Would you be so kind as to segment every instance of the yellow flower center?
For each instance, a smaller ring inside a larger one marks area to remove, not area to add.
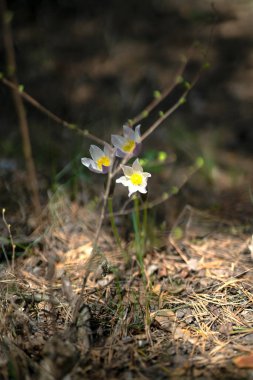
[[[97,161],[97,165],[100,171],[101,169],[102,171],[102,166],[106,166],[106,167],[110,166],[110,160],[107,156],[104,156],[100,157]]]
[[[130,177],[130,182],[131,180],[132,184],[138,186],[142,184],[143,178],[141,174],[137,173],[133,173]]]
[[[135,141],[133,140],[129,140],[122,146],[122,150],[125,152],[130,153],[134,150],[135,146]]]

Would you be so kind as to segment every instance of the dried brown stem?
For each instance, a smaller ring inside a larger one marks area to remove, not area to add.
[[[130,125],[134,125],[138,123],[145,118],[170,94],[178,83],[178,81],[177,83],[178,77],[182,76],[188,62],[187,58],[183,59],[183,60],[177,73],[174,77],[175,81],[170,85],[161,93],[159,95],[156,99],[156,97],[136,116],[132,119],[131,119],[129,123]]]
[[[74,324],[76,323],[78,316],[79,310],[81,305],[82,299],[83,294],[89,274],[90,274],[93,260],[97,253],[98,245],[97,247],[99,237],[105,216],[105,212],[107,205],[111,187],[112,181],[112,173],[111,173],[113,165],[111,165],[110,170],[108,174],[105,191],[104,194],[102,207],[94,239],[92,251],[90,256],[86,264],[86,272],[83,278],[82,287],[79,295],[77,299],[72,319]]]
[[[148,129],[141,137],[141,142],[142,142],[161,125],[164,121],[182,105],[186,102],[186,97],[199,80],[203,68],[201,68],[197,73],[191,84],[187,83],[186,89],[185,90],[182,94],[177,102],[159,117]],[[112,177],[113,177],[121,170],[121,166],[125,164],[131,157],[131,154],[127,154],[124,158],[121,163],[112,173]]]
[[[151,209],[169,200],[173,195],[177,194],[180,190],[189,180],[199,169],[199,166],[195,166],[190,168],[188,175],[185,176],[185,178],[180,185],[180,186],[177,187],[177,191],[165,192],[159,197],[158,197],[152,201],[139,206],[139,210],[150,209]],[[126,210],[124,206],[120,211],[116,211],[112,213],[114,214],[109,213],[105,215],[105,218],[108,218],[112,216],[122,216],[130,214],[134,211],[134,208],[130,208]]]
[[[45,107],[35,99],[23,90],[21,91],[18,85],[12,82],[6,78],[2,76],[0,79],[4,85],[16,92],[18,92],[23,99],[33,106],[52,120],[58,124],[59,124],[71,130],[73,130],[79,134],[99,144],[105,145],[103,144],[107,143],[103,140],[90,133],[88,130],[84,130],[80,128],[76,125],[72,123],[70,123],[63,119],[58,116]]]
[[[5,225],[7,229],[11,246],[12,248],[12,263],[11,267],[14,272],[15,266],[15,256],[16,244],[15,246],[11,230],[11,225],[8,223],[7,222],[5,216],[5,209],[2,209],[2,218]],[[8,264],[8,259],[6,255],[7,261]]]
[[[20,130],[22,138],[23,151],[25,159],[26,164],[28,181],[31,193],[31,198],[33,206],[35,211],[35,215],[38,217],[41,211],[41,206],[39,196],[39,188],[37,179],[35,166],[32,154],[32,149],[31,144],[28,124],[26,112],[20,92],[12,90],[13,99],[18,118]],[[14,85],[18,88],[18,83],[16,63],[14,47],[11,27],[10,22],[10,17],[5,0],[0,0],[0,7],[2,15],[2,25],[4,45],[6,56],[7,71]]]

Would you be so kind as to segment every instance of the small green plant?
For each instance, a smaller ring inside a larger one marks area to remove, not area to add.
[[[96,229],[91,253],[86,263],[86,271],[83,277],[81,289],[73,308],[72,320],[73,324],[77,323],[82,298],[88,277],[93,269],[94,258],[101,255],[102,250],[99,246],[99,239],[102,226],[106,217],[110,218],[112,231],[119,249],[126,258],[126,262],[130,262],[130,257],[122,240],[115,219],[116,214],[113,209],[113,197],[115,184],[121,184],[128,189],[128,200],[117,215],[132,214],[132,218],[134,237],[134,254],[142,280],[142,288],[145,302],[141,305],[147,340],[152,343],[150,332],[150,291],[151,281],[146,271],[144,259],[147,247],[147,236],[152,237],[148,230],[152,224],[148,220],[148,210],[167,200],[180,189],[195,171],[199,169],[199,164],[191,168],[182,185],[164,193],[151,202],[147,202],[148,180],[152,173],[159,173],[161,166],[172,162],[165,152],[158,152],[154,157],[154,165],[150,165],[149,157],[138,158],[144,141],[149,136],[173,113],[186,102],[188,94],[197,82],[204,67],[199,68],[191,83],[184,79],[182,75],[185,69],[186,60],[179,71],[180,82],[175,79],[174,83],[162,92],[154,91],[152,102],[134,118],[124,125],[122,134],[113,134],[111,138],[111,144],[91,133],[86,129],[65,120],[56,115],[30,96],[18,83],[14,83],[8,79],[4,75],[0,76],[0,81],[26,101],[55,122],[85,138],[93,142],[89,149],[90,157],[81,158],[81,163],[91,171],[106,176],[105,188],[102,198],[102,206]],[[180,89],[180,94],[176,102],[168,109],[161,109],[162,102],[177,85]],[[149,117],[152,112],[158,117],[141,135],[141,128],[140,121]],[[120,299],[121,292],[120,273],[116,268],[115,272],[115,282]],[[126,205],[133,201],[133,207],[125,209]],[[124,175],[117,176],[122,170]],[[130,165],[125,165],[134,158]],[[109,207],[109,215],[105,212]],[[120,300],[118,310],[120,311]]]
[[[113,134],[111,139],[113,146],[105,144],[103,150],[94,145],[91,145],[90,150],[91,158],[82,158],[81,161],[83,165],[89,168],[92,172],[103,174],[109,174],[109,180],[111,181],[118,174],[118,169],[122,169],[124,175],[118,178],[115,182],[127,187],[129,192],[128,196],[134,199],[134,209],[132,216],[135,238],[136,258],[142,274],[144,277],[144,269],[143,262],[145,243],[146,238],[145,233],[147,226],[147,210],[144,210],[142,227],[140,221],[139,198],[134,194],[136,193],[147,194],[147,182],[151,174],[143,171],[143,169],[138,158],[137,157],[131,166],[123,165],[127,161],[138,154],[141,149],[141,143],[140,124],[134,129],[124,125],[123,128],[123,136]],[[121,240],[115,221],[113,213],[113,208],[112,195],[108,199],[108,205],[112,230],[117,244],[121,251],[123,252]],[[115,159],[122,159],[122,163],[119,167],[119,162]],[[109,187],[113,188],[114,187],[111,183]],[[110,194],[113,192],[110,189]]]

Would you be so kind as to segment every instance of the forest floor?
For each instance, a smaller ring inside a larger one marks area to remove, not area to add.
[[[134,233],[130,215],[120,215],[115,219],[122,238],[121,245],[116,244],[109,219],[104,223],[99,239],[99,253],[95,256],[86,285],[82,292],[82,281],[92,249],[101,203],[102,183],[87,176],[79,158],[88,148],[80,137],[53,127],[48,120],[29,108],[29,124],[44,207],[41,218],[37,221],[31,209],[26,176],[20,162],[22,151],[9,90],[1,87],[4,108],[1,132],[0,190],[1,206],[7,209],[1,223],[0,292],[0,379],[38,380],[120,379],[124,380],[145,379],[253,379],[253,259],[249,246],[253,232],[252,173],[252,97],[251,74],[252,9],[246,0],[242,6],[237,2],[220,1],[216,11],[221,12],[214,40],[210,44],[210,9],[201,1],[196,2],[198,12],[194,13],[190,5],[178,6],[179,2],[148,2],[146,8],[137,7],[135,18],[126,18],[120,3],[112,1],[113,8],[92,9],[91,17],[83,2],[76,1],[73,6],[63,2],[62,8],[50,6],[50,2],[40,2],[27,13],[25,7],[15,10],[17,17],[22,16],[16,28],[18,71],[26,90],[59,115],[87,126],[101,138],[118,127],[123,120],[137,113],[150,101],[153,91],[173,82],[180,62],[179,56],[187,51],[196,37],[196,25],[200,25],[203,46],[210,46],[211,69],[194,89],[184,109],[167,123],[167,129],[159,130],[147,144],[143,156],[163,151],[179,160],[152,172],[149,189],[151,202],[174,186],[181,188],[178,193],[149,212],[143,248],[143,272],[138,263],[138,239]],[[188,170],[198,156],[204,158],[205,166],[187,180]],[[126,2],[126,11],[134,14],[136,1]],[[118,193],[117,207],[125,202],[126,194]],[[142,126],[144,131],[150,121],[147,117]],[[77,155],[78,170],[72,161]],[[82,302],[76,310],[77,299]],[[61,175],[54,174],[61,169]]]
[[[89,203],[84,206],[79,202],[70,200],[66,192],[60,189],[54,195],[45,209],[39,227],[29,236],[16,241],[15,258],[12,262],[13,246],[2,239],[2,247],[6,257],[2,254],[0,289],[1,303],[1,358],[0,369],[1,379],[126,379],[251,379],[253,371],[253,303],[252,295],[253,273],[252,257],[249,247],[252,230],[252,205],[227,197],[222,202],[222,210],[201,211],[190,206],[182,206],[169,231],[163,231],[149,219],[146,233],[144,256],[144,271],[140,270],[137,258],[137,248],[134,235],[129,226],[128,216],[121,216],[123,220],[119,227],[126,238],[119,247],[112,236],[110,224],[106,222],[99,238],[99,252],[93,260],[92,271],[82,295],[78,313],[75,318],[75,306],[82,287],[82,279],[86,272],[98,220],[97,205]],[[237,214],[245,218],[231,218]]]

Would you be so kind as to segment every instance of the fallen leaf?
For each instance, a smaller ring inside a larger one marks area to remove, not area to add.
[[[150,265],[147,269],[147,275],[150,276],[154,274],[159,268],[159,266],[154,264]]]
[[[191,259],[187,261],[187,265],[189,270],[192,271],[198,271],[199,267],[199,260],[195,259],[196,258],[191,258]]]
[[[161,290],[162,286],[161,284],[157,284],[152,287],[152,292],[157,295],[160,295],[161,294]]]
[[[250,354],[239,356],[233,359],[233,363],[239,368],[246,368],[253,369],[253,352],[250,353]]]
[[[150,314],[151,320],[155,321],[159,324],[160,328],[166,331],[172,331],[173,326],[175,319],[176,321],[176,316],[174,312],[172,310],[168,309],[160,309]]]
[[[189,330],[181,328],[182,327],[177,327],[174,332],[174,336],[173,336],[175,340],[182,339],[183,339],[185,343],[186,341],[192,344],[196,344],[197,340],[197,338],[196,337],[192,337],[191,332]]]

